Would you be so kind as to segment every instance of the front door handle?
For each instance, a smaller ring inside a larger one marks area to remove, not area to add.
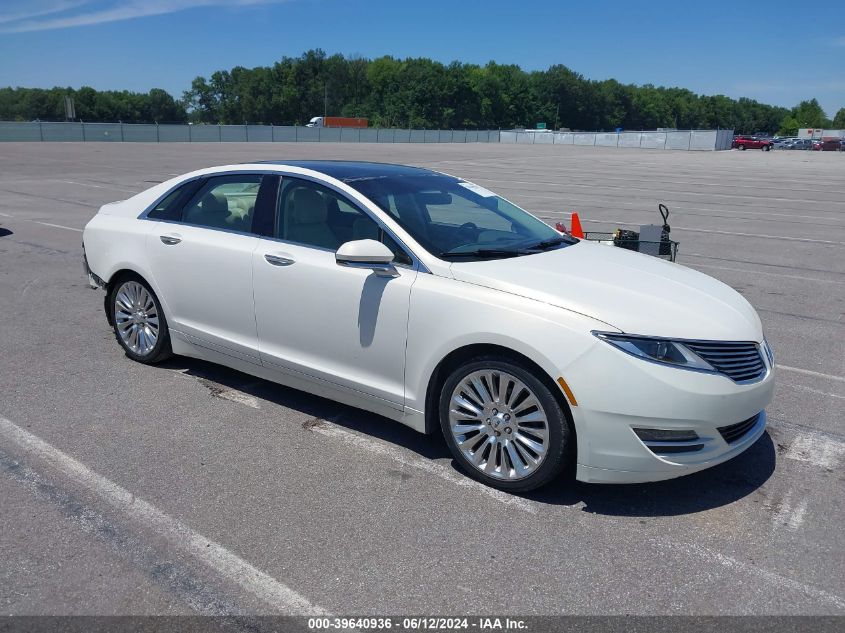
[[[265,260],[272,265],[277,266],[287,266],[291,265],[296,262],[293,258],[285,256],[272,254],[269,253],[264,255]]]
[[[161,235],[160,238],[161,242],[166,245],[174,245],[178,244],[182,241],[181,238],[174,235]]]

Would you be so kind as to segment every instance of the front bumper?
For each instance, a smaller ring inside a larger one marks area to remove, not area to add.
[[[577,479],[587,482],[635,483],[670,479],[702,470],[726,461],[742,453],[764,433],[766,425],[765,409],[773,398],[774,372],[764,354],[766,373],[759,381],[740,385],[724,375],[678,369],[644,361],[601,342],[568,368],[565,376],[579,404],[571,408],[578,441]],[[688,443],[699,448],[665,453],[640,438],[633,429],[653,429],[694,432],[699,439]],[[740,435],[724,437],[719,428],[752,420]]]

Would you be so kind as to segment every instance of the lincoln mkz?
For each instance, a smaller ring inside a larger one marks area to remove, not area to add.
[[[546,484],[570,464],[580,481],[625,483],[663,480],[705,469],[742,453],[765,432],[766,408],[773,395],[774,362],[755,309],[732,288],[695,270],[624,249],[571,238],[482,186],[427,169],[375,163],[330,161],[291,161],[210,167],[161,183],[124,201],[104,205],[84,229],[84,250],[90,283],[106,290],[106,316],[128,358],[154,364],[174,354],[203,359],[372,412],[427,433],[442,433],[456,461],[472,478],[508,491],[524,491]]]

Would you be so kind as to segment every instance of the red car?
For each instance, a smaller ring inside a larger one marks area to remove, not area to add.
[[[820,139],[814,140],[812,148],[815,151],[841,151],[842,147],[842,141],[837,137],[825,137]]]
[[[773,143],[771,139],[756,137],[758,136],[752,136],[740,135],[733,138],[732,147],[742,150],[748,149],[760,149],[764,151],[769,151],[773,148]]]

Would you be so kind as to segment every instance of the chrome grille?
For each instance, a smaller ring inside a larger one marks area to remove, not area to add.
[[[756,343],[737,342],[684,342],[684,345],[690,349],[710,364],[719,372],[737,382],[743,382],[757,379],[765,373],[765,365],[759,347]]]
[[[722,427],[718,427],[718,431],[726,442],[730,444],[742,438],[755,426],[760,414],[756,414],[750,418],[741,422],[731,425]]]

